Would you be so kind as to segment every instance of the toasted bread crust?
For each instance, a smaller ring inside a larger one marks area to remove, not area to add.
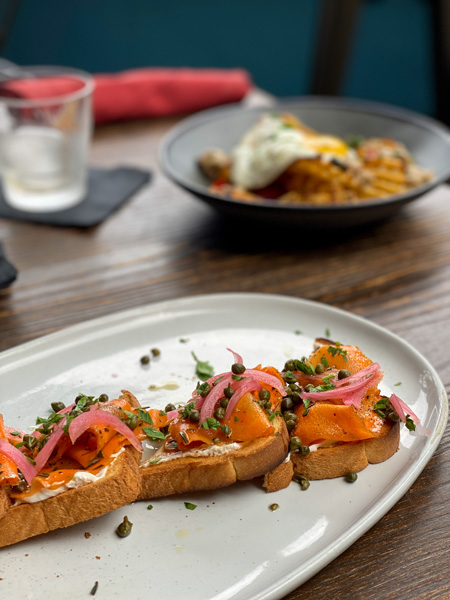
[[[2,486],[1,488],[0,486],[0,519],[5,515],[8,510],[10,506],[10,501],[8,493],[7,488],[6,486]]]
[[[127,447],[110,466],[105,476],[99,480],[76,489],[70,489],[58,495],[36,503],[11,506],[0,520],[0,547],[6,546],[43,533],[62,528],[102,515],[135,500],[140,491],[140,478],[137,452]]]
[[[369,463],[378,463],[386,460],[398,451],[400,435],[399,422],[391,425],[385,424],[386,434],[380,437],[353,443],[344,443],[327,448],[322,448],[303,457],[298,451],[291,454],[291,460],[293,464],[294,474],[303,476],[311,480],[327,479],[344,476],[349,472],[358,472],[367,467]]]
[[[263,475],[268,471],[273,469],[285,460],[288,452],[289,435],[282,418],[278,416],[274,423],[276,435],[271,436],[240,444],[239,448],[218,456],[198,457],[181,457],[169,461],[141,466],[142,489],[139,499],[148,499],[186,492],[217,489],[231,485],[237,481],[249,480]]]
[[[267,492],[274,492],[288,487],[292,479],[294,472],[292,460],[286,460],[277,467],[264,475],[262,484]]]

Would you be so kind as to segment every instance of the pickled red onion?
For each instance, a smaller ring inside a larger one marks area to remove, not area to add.
[[[23,475],[29,485],[37,473],[36,467],[30,463],[26,456],[18,449],[10,443],[0,438],[0,453],[6,456],[11,459]]]
[[[233,354],[235,364],[236,363],[243,364],[243,360],[241,356],[241,355],[229,348],[226,348],[227,350]]]
[[[246,377],[250,376],[255,379],[259,382],[262,382],[267,384],[279,391],[282,396],[286,396],[286,391],[283,384],[276,376],[257,369],[247,369],[244,374],[245,378]]]
[[[139,451],[143,452],[142,444],[127,425],[116,416],[103,410],[96,410],[85,412],[76,417],[69,425],[69,435],[73,445],[79,437],[90,427],[97,425],[109,426],[122,435]]]
[[[303,400],[308,399],[314,401],[318,401],[330,399],[340,400],[346,405],[354,405],[357,409],[361,407],[362,400],[366,391],[371,387],[377,386],[385,374],[381,371],[378,363],[373,363],[356,374],[335,383],[335,389],[317,392],[303,392],[299,395]]]
[[[229,401],[225,414],[224,421],[226,421],[229,419],[234,408],[240,399],[247,393],[251,391],[259,391],[261,388],[261,384],[257,381],[254,378],[242,384],[235,392]]]
[[[201,408],[200,417],[201,422],[205,421],[208,418],[213,416],[215,405],[218,400],[224,396],[224,390],[232,380],[232,373],[230,372],[224,375],[223,379],[215,386],[212,389],[206,397]]]
[[[35,457],[36,473],[39,473],[49,459],[53,451],[57,445],[64,433],[63,427],[66,419],[62,419],[57,425],[53,432],[49,437],[46,443]]]
[[[389,399],[389,403],[390,402],[400,418],[404,422],[406,422],[406,415],[410,416],[414,423],[417,424],[420,420],[418,416],[410,409],[404,401],[395,394],[392,394]]]
[[[374,374],[380,371],[380,367],[379,363],[375,362],[354,374],[339,380],[336,376],[332,381],[333,385],[337,388],[344,386],[359,380],[364,377]]]

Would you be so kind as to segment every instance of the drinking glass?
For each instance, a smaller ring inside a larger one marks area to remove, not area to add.
[[[33,66],[4,69],[0,72],[0,170],[4,200],[13,207],[25,211],[44,212],[66,209],[82,201],[86,195],[87,163],[92,126],[92,115],[91,100],[94,84],[90,75],[78,70],[61,67],[43,67]]]

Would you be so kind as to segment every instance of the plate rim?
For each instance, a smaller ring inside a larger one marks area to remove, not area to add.
[[[399,106],[359,98],[307,95],[309,96],[277,98],[275,104],[268,106],[246,106],[236,103],[209,108],[189,116],[172,127],[162,138],[157,151],[158,162],[164,174],[171,180],[189,192],[226,206],[237,206],[250,209],[254,207],[288,214],[293,211],[306,213],[326,213],[356,211],[403,204],[427,193],[450,178],[450,160],[446,171],[431,181],[410,190],[405,194],[394,194],[385,199],[375,199],[356,204],[332,205],[324,205],[319,207],[312,205],[281,205],[269,200],[254,201],[250,203],[214,194],[195,182],[190,182],[173,168],[169,157],[171,148],[181,135],[189,132],[198,126],[218,118],[224,118],[234,113],[257,114],[266,111],[282,110],[289,105],[293,105],[330,108],[341,110],[349,109],[378,116],[384,116],[421,127],[427,131],[431,131],[447,143],[450,151],[450,128],[433,118]]]
[[[296,568],[289,572],[289,576],[276,581],[270,588],[252,593],[247,600],[278,600],[299,587],[345,551],[383,517],[407,492],[422,472],[437,448],[445,431],[448,418],[448,400],[445,387],[438,374],[427,358],[408,342],[388,329],[366,318],[335,306],[313,300],[277,294],[242,292],[228,292],[224,293],[193,295],[151,303],[113,312],[99,317],[80,322],[15,346],[0,353],[0,377],[3,366],[14,365],[16,361],[29,354],[35,357],[35,350],[40,346],[64,342],[64,338],[69,338],[127,322],[131,319],[145,318],[163,312],[186,312],[189,308],[198,310],[198,303],[203,311],[206,304],[216,305],[218,309],[225,309],[226,303],[242,300],[249,302],[286,303],[300,307],[309,307],[313,310],[324,311],[346,318],[355,323],[359,323],[399,343],[421,361],[430,371],[439,396],[439,413],[433,436],[429,438],[416,461],[405,477],[397,481],[388,495],[384,495],[377,503],[376,508],[371,510],[368,518],[334,540],[332,546],[316,553],[306,569]]]

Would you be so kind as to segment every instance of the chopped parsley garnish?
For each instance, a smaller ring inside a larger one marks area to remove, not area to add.
[[[164,440],[166,435],[162,432],[153,427],[144,427],[143,430],[147,437],[153,440],[157,440],[159,439]]]
[[[213,386],[219,385],[218,384],[224,377],[224,375],[223,375],[221,376],[217,379],[217,380],[213,382]]]
[[[270,422],[274,420],[276,416],[280,415],[281,413],[281,411],[273,411],[267,410],[268,414],[268,419]]]
[[[188,418],[191,412],[195,407],[195,403],[194,402],[190,402],[185,406],[183,408],[180,412],[181,417],[184,418]]]
[[[149,504],[147,507],[147,510],[152,510],[153,509],[153,505]]]
[[[386,418],[387,414],[391,408],[391,406],[387,397],[382,397],[374,406],[374,410],[384,421]]]
[[[331,334],[330,329],[328,328],[326,328],[325,333],[326,337],[329,338],[330,338]]]
[[[402,382],[401,381],[396,383],[395,382],[394,386],[398,386],[402,385]]]
[[[10,435],[14,436],[21,437],[21,433],[16,431],[15,432],[11,432]]]
[[[340,348],[340,344],[336,343],[336,346],[329,346],[327,350],[334,358],[337,354],[338,355],[342,356],[344,359],[346,363],[347,361],[347,351]]]
[[[407,429],[411,431],[415,431],[416,427],[414,422],[410,416],[411,415],[406,415],[406,420],[405,424]]]
[[[295,335],[301,335],[303,333],[302,330],[298,329],[294,331]]]
[[[324,355],[320,360],[321,364],[326,368],[329,368],[329,364],[326,358],[325,357]]]
[[[336,386],[332,384],[328,381],[324,383],[317,386],[312,386],[308,387],[308,393],[320,393],[320,392],[332,390],[336,388]]]
[[[207,380],[214,375],[214,369],[208,361],[202,361],[198,359],[194,352],[191,353],[196,363],[196,373],[197,377],[203,381]]]
[[[184,502],[185,507],[189,510],[195,510],[197,506],[197,505],[190,502]]]
[[[205,429],[217,430],[220,426],[220,423],[215,418],[211,417],[207,417],[207,419],[201,423],[201,426]]]
[[[144,410],[141,407],[138,411],[138,415],[139,419],[149,424],[149,425],[153,425],[153,421],[149,413]]]
[[[234,381],[240,381],[246,378],[243,376],[233,374],[231,377]]]
[[[198,383],[196,389],[197,394],[204,398],[208,395],[211,390],[211,385],[207,382],[201,383],[203,384]]]
[[[315,375],[315,369],[306,357],[302,357],[302,359],[301,360],[295,359],[292,360],[292,367],[293,367],[291,371],[299,371],[305,374]],[[286,375],[286,371],[285,374],[283,375]]]
[[[304,411],[302,415],[304,417],[306,417],[308,413],[310,408],[314,403],[310,398],[308,398],[303,401],[303,402],[305,410]]]

